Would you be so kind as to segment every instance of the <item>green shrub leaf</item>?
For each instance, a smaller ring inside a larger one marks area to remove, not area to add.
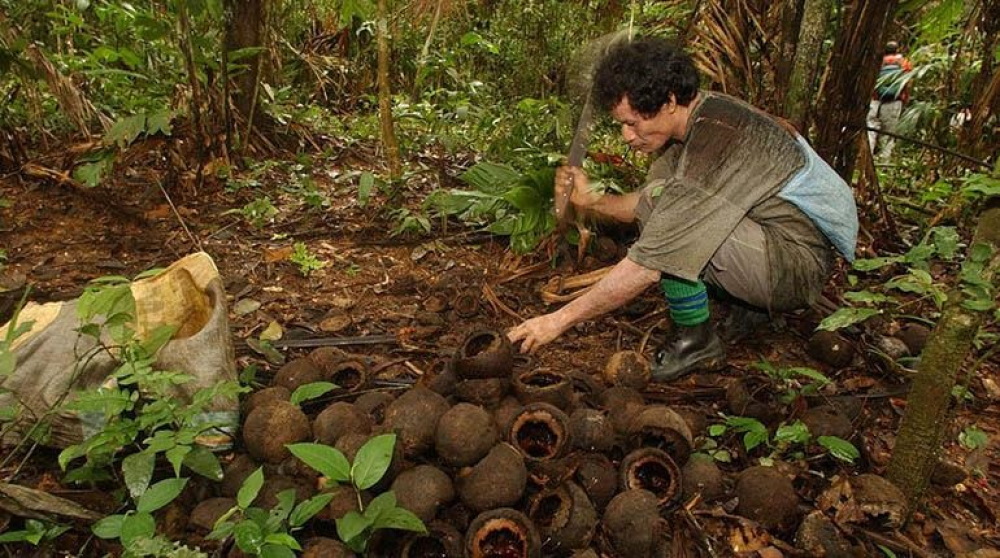
[[[349,482],[351,476],[351,467],[346,457],[337,449],[320,444],[312,443],[299,443],[286,446],[293,455],[329,479],[339,483]]]
[[[351,477],[356,487],[360,490],[368,489],[377,483],[385,473],[391,462],[396,438],[396,434],[386,434],[374,437],[364,444],[359,450],[356,456],[355,461],[351,469]]]
[[[159,509],[173,501],[181,492],[185,486],[188,479],[184,478],[173,478],[163,480],[149,487],[137,501],[136,510],[141,513],[151,513]]]
[[[143,451],[125,457],[122,461],[122,471],[126,487],[133,499],[138,498],[146,491],[152,478],[155,461],[155,454],[148,451]]]
[[[313,382],[299,386],[291,395],[290,402],[294,405],[299,405],[303,402],[319,397],[338,387],[336,384],[329,382]]]
[[[237,495],[237,503],[240,509],[246,510],[256,498],[263,484],[264,477],[262,467],[261,467],[245,479],[240,488]]]
[[[310,519],[326,507],[333,498],[335,494],[330,493],[326,494],[320,494],[302,502],[294,508],[289,517],[289,524],[291,528],[302,526]]]
[[[156,525],[155,520],[151,514],[146,512],[138,512],[125,517],[121,525],[120,540],[126,547],[132,542],[140,538],[148,538],[155,535]]]
[[[841,308],[829,316],[823,319],[817,327],[817,330],[835,331],[861,322],[881,313],[879,310],[870,308]]]
[[[105,517],[93,524],[92,531],[97,538],[106,539],[118,539],[121,535],[122,529],[122,525],[125,519],[125,515],[120,514],[116,514]]]
[[[852,464],[861,455],[855,446],[846,440],[833,436],[820,436],[816,439],[820,445],[828,450],[833,457]]]

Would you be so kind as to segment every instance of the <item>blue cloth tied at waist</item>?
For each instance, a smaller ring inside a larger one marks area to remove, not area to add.
[[[856,205],[851,188],[811,147],[803,137],[798,136],[797,140],[805,155],[806,163],[778,193],[778,197],[791,203],[806,214],[837,250],[849,261],[855,260],[855,250],[859,228]]]

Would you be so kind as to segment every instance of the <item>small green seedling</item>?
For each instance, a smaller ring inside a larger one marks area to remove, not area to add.
[[[289,257],[289,260],[297,265],[301,274],[306,277],[310,276],[314,272],[325,268],[328,264],[328,262],[321,260],[309,251],[305,243],[299,242],[295,242],[293,252]]]
[[[396,529],[424,533],[426,529],[422,521],[411,512],[398,506],[393,491],[386,492],[373,499],[367,506],[363,505],[360,495],[361,491],[370,489],[382,479],[391,464],[396,438],[393,433],[373,437],[360,448],[352,465],[340,451],[325,445],[313,443],[292,444],[287,446],[293,455],[323,475],[330,481],[341,483],[350,483],[358,494],[358,500],[361,512],[351,511],[336,520],[337,533],[340,539],[355,552],[364,553],[372,536],[379,529]]]

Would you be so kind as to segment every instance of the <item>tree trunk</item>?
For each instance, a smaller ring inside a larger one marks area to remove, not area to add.
[[[910,504],[911,511],[917,508],[927,488],[950,423],[948,415],[952,390],[961,367],[971,348],[984,314],[964,308],[961,304],[965,298],[961,284],[953,288],[942,316],[923,351],[917,375],[914,380],[887,473],[889,479],[904,491]],[[981,215],[970,251],[979,243],[991,247],[992,253],[981,274],[983,279],[990,283],[1000,262],[1000,197],[990,200]]]
[[[806,0],[803,8],[801,25],[799,29],[798,42],[788,88],[785,115],[804,135],[808,129],[808,118],[815,92],[816,71],[820,61],[820,52],[831,10],[831,0]]]
[[[225,49],[231,61],[233,52],[246,49],[266,47],[267,27],[267,15],[269,11],[269,0],[225,0],[226,27],[225,34]],[[243,117],[248,119],[248,131],[254,126],[251,119],[256,111],[259,82],[263,60],[263,50],[247,57],[240,57],[241,63],[247,64],[249,69],[231,79],[234,106]],[[248,144],[249,138],[243,138],[244,145]]]
[[[971,96],[974,104],[970,107],[972,119],[964,128],[959,138],[960,150],[982,158],[992,153],[993,149],[983,144],[985,124],[993,114],[997,114],[997,105],[1000,105],[1000,68],[995,62],[995,54],[1000,40],[1000,0],[986,0],[981,7],[979,26],[983,42],[980,52],[981,67],[971,86]]]
[[[884,30],[896,8],[897,0],[853,0],[845,8],[839,34],[834,44],[829,64],[830,71],[819,96],[824,110],[817,115],[817,136],[814,145],[821,156],[842,176],[850,180],[854,169],[859,136],[863,134],[870,99],[877,79],[878,63],[882,51]]]
[[[799,38],[799,29],[801,24],[803,0],[783,0],[781,11],[781,27],[779,47],[779,56],[775,66],[775,86],[778,106],[784,107],[796,51],[797,42]],[[782,116],[788,116],[784,112]]]
[[[382,143],[387,159],[391,179],[399,176],[401,170],[399,149],[394,130],[394,125],[391,108],[391,94],[389,70],[390,62],[390,49],[388,33],[388,12],[385,0],[377,0],[377,11],[378,83],[379,111],[382,135]]]

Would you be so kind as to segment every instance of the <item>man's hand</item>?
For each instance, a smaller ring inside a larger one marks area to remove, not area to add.
[[[533,353],[540,347],[559,337],[568,327],[560,317],[557,311],[527,320],[509,331],[507,335],[512,344],[521,341],[520,353]]]
[[[597,203],[604,195],[592,190],[587,176],[580,167],[561,166],[556,169],[555,180],[555,190],[554,194],[557,200],[569,195],[569,202],[580,209],[588,209]]]

